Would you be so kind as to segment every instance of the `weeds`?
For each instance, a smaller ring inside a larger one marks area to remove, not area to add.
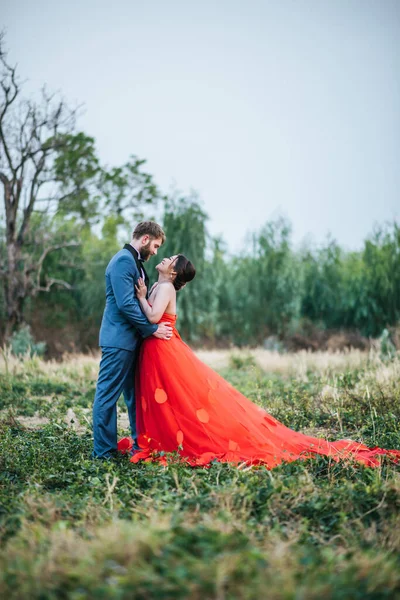
[[[263,467],[244,470],[225,464],[194,470],[176,462],[164,468],[154,464],[132,465],[124,455],[109,463],[91,460],[90,411],[94,393],[96,360],[71,358],[62,363],[45,363],[35,357],[24,362],[9,356],[0,371],[0,396],[3,408],[0,429],[0,595],[9,598],[55,599],[62,598],[193,598],[339,599],[346,598],[379,599],[400,597],[400,468],[384,458],[379,469],[368,469],[350,461],[335,462],[326,457],[282,465],[269,472]],[[329,438],[351,437],[372,445],[400,448],[400,359],[382,362],[377,356],[342,355],[329,369],[329,356],[307,363],[309,357],[285,357],[287,369],[266,370],[255,354],[238,356],[220,370],[230,382],[289,426]],[[67,425],[65,416],[73,414],[79,428]],[[120,435],[125,434],[124,421],[120,419]]]

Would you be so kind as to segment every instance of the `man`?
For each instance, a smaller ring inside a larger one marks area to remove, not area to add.
[[[106,303],[101,326],[99,343],[102,353],[93,409],[94,458],[108,458],[117,452],[117,413],[116,404],[122,392],[127,406],[132,436],[134,443],[133,449],[138,449],[137,442],[135,390],[135,368],[141,339],[152,335],[168,341],[173,333],[171,327],[164,323],[159,325],[150,323],[142,312],[135,294],[135,285],[140,277],[144,279],[148,288],[148,278],[142,263],[155,255],[165,240],[164,230],[156,223],[149,221],[139,223],[133,233],[131,243],[126,245],[110,261],[106,270]]]

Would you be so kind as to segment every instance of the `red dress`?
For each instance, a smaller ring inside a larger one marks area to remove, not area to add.
[[[132,456],[131,461],[147,460],[156,461],[166,464],[165,452],[178,452],[182,460],[193,466],[207,465],[214,461],[234,463],[263,464],[270,469],[283,462],[304,459],[316,454],[331,456],[335,460],[346,458],[355,459],[369,466],[378,466],[380,454],[391,454],[395,460],[400,460],[400,451],[388,451],[378,448],[371,449],[363,444],[348,440],[332,442],[302,434],[286,427],[261,408],[249,400],[209,367],[200,361],[190,348],[183,342],[175,328],[176,317],[165,313],[160,321],[169,323],[173,328],[173,336],[168,342],[151,336],[144,340],[141,348],[136,379],[137,425],[139,433],[138,444],[143,449]],[[118,443],[119,451],[126,452],[132,448],[131,438],[124,438]]]

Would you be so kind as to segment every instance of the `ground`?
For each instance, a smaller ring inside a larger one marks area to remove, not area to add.
[[[338,464],[325,458],[283,465],[273,470],[214,464],[208,469],[192,469],[173,462],[166,468],[150,464],[132,465],[124,455],[109,463],[91,460],[91,409],[98,366],[98,356],[67,356],[63,362],[43,362],[37,358],[18,360],[4,352],[0,364],[0,537],[0,595],[9,598],[116,598],[121,599],[176,598],[206,599],[251,598],[295,599],[346,598],[375,599],[400,597],[400,468],[387,459],[375,470],[349,462]],[[234,351],[199,352],[199,356],[245,394],[291,428],[331,439],[350,438],[387,448],[400,448],[400,357],[387,360],[375,352],[277,354],[262,350]],[[119,420],[120,436],[127,434],[127,417],[121,400]]]

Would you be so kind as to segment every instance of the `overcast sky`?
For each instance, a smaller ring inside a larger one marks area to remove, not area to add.
[[[309,234],[318,244],[329,232],[347,248],[357,248],[376,223],[400,218],[400,0],[112,0],[86,0],[63,2],[44,0],[0,0],[2,26],[6,28],[10,59],[19,63],[20,74],[28,78],[30,91],[46,83],[50,89],[60,90],[71,103],[85,103],[85,112],[80,121],[81,128],[96,138],[100,160],[110,165],[121,165],[132,153],[148,160],[147,167],[165,193],[173,185],[185,192],[196,189],[210,218],[209,227],[212,234],[221,234],[234,252],[242,246],[245,234],[280,214],[291,219],[296,243]]]

